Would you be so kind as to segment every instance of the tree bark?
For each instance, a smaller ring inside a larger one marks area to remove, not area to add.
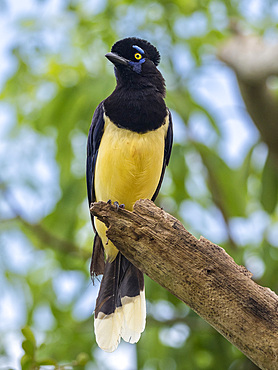
[[[91,213],[107,225],[107,236],[124,255],[138,268],[189,306],[262,369],[278,369],[278,296],[268,288],[262,287],[257,284],[251,279],[252,275],[245,267],[237,265],[233,259],[220,247],[202,237],[198,240],[186,230],[180,222],[172,216],[156,206],[149,200],[140,200],[135,203],[133,212],[122,209],[117,210],[115,206],[102,202],[92,204]]]

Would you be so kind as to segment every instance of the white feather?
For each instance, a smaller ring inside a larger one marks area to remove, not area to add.
[[[123,306],[117,308],[113,314],[105,315],[100,311],[97,317],[94,321],[94,325],[97,344],[103,350],[107,352],[113,352],[118,346],[121,336],[126,342],[135,343],[140,339],[141,333],[145,330],[146,314],[145,292],[143,290],[137,297],[123,297],[121,301]]]
[[[99,347],[103,350],[107,352],[113,352],[117,348],[120,341],[121,334],[121,330],[123,319],[123,311],[121,306],[115,310],[115,312],[109,315],[105,315],[100,311],[97,317],[94,321],[94,325],[96,340]]]
[[[141,334],[145,330],[146,314],[145,291],[141,291],[139,296],[133,297],[123,297],[121,301],[123,310],[123,323],[122,327],[121,336],[126,342],[133,343],[137,343],[140,338]]]

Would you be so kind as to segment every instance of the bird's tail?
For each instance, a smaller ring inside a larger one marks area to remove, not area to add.
[[[143,273],[134,266],[119,252],[114,261],[106,263],[99,293],[96,303],[94,324],[95,330],[96,340],[100,348],[108,352],[114,351],[117,347],[120,341],[121,337],[126,341],[132,343],[137,343],[145,327],[146,315],[146,310]]]

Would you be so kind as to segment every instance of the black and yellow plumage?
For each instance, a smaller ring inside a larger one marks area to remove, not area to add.
[[[87,150],[87,187],[89,204],[96,201],[109,201],[124,204],[126,209],[131,210],[134,204],[138,199],[147,198],[154,200],[157,196],[164,176],[165,169],[169,161],[172,145],[172,125],[171,114],[165,104],[165,85],[163,77],[157,68],[160,58],[159,53],[155,47],[145,40],[134,38],[127,38],[114,43],[111,52],[105,55],[114,64],[117,84],[115,89],[111,95],[99,104],[94,114],[89,132]],[[103,274],[95,311],[95,332],[98,345],[104,350],[110,352],[114,351],[117,347],[121,337],[127,342],[134,343],[138,341],[144,329],[146,313],[143,274],[125,258],[107,238],[105,225],[98,220],[94,218],[93,225],[96,232],[91,263],[91,276]]]

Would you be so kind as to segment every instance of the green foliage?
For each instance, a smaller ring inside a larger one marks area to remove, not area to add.
[[[263,207],[268,213],[272,214],[274,211],[276,207],[278,198],[278,172],[272,161],[270,156],[269,155],[264,166],[263,172],[262,175],[262,183],[261,202],[263,206]]]
[[[4,155],[0,156],[1,172],[0,178],[1,204],[0,242],[1,250],[1,281],[8,294],[15,294],[22,330],[18,327],[12,331],[22,342],[21,366],[23,370],[43,368],[109,369],[109,357],[100,357],[94,338],[92,316],[98,285],[91,286],[88,269],[93,237],[86,198],[85,173],[86,138],[93,112],[99,102],[111,93],[115,84],[112,67],[103,56],[118,38],[134,35],[148,39],[158,46],[162,57],[160,68],[166,80],[168,106],[175,115],[174,124],[175,142],[170,163],[158,202],[181,220],[185,219],[189,231],[206,236],[209,231],[203,220],[207,218],[222,231],[221,237],[216,236],[211,241],[218,242],[231,254],[237,263],[254,269],[254,278],[263,285],[278,290],[276,274],[278,257],[277,244],[269,231],[277,227],[277,171],[261,151],[261,144],[256,137],[235,165],[230,163],[222,149],[228,143],[224,139],[225,122],[222,115],[230,110],[226,107],[216,108],[202,94],[201,79],[210,80],[210,95],[216,94],[221,104],[222,94],[217,92],[210,68],[225,70],[214,57],[218,46],[230,37],[229,25],[230,19],[236,19],[248,30],[260,33],[274,32],[276,21],[271,17],[273,4],[269,1],[262,9],[259,22],[254,22],[248,14],[248,1],[183,0],[152,2],[148,0],[92,2],[64,0],[59,11],[50,15],[45,9],[49,1],[37,2],[37,12],[17,19],[13,25],[17,37],[11,41],[9,54],[14,66],[0,93],[2,107],[9,112],[7,128],[3,133]],[[163,288],[146,277],[146,291],[148,302],[147,326],[136,348],[136,354],[130,368],[144,369],[181,369],[196,370],[255,369],[251,362],[211,327]],[[239,220],[250,226],[255,215],[260,216],[258,223],[259,233],[256,242],[253,238],[242,239],[239,231],[235,232],[232,225]],[[11,363],[7,331],[0,333],[6,348],[0,355],[6,362]],[[197,136],[204,127],[189,123],[197,114],[203,117],[207,134],[202,137]],[[203,212],[186,214],[188,201]],[[256,264],[250,265],[251,257],[256,257],[261,269]]]
[[[21,359],[21,366],[22,370],[30,370],[39,368],[40,366],[47,365],[52,365],[56,366],[57,364],[58,363],[54,360],[49,358],[42,360],[37,361],[36,359],[38,350],[33,332],[32,331],[29,326],[25,326],[21,331],[25,338],[22,343],[22,347],[25,353],[24,354]]]
[[[70,368],[81,369],[89,362],[89,357],[87,353],[82,352],[78,353],[75,359],[71,361],[64,365],[58,365],[57,361],[52,358],[43,357],[44,350],[45,344],[40,345],[42,346],[37,347],[34,335],[29,326],[25,326],[22,330],[22,334],[23,334],[25,338],[22,343],[22,347],[25,353],[23,355],[21,359],[21,366],[22,370],[32,370],[39,369],[45,366],[51,366],[51,368],[67,369]]]
[[[241,169],[234,170],[229,167],[224,161],[215,151],[208,147],[199,143],[194,143],[208,172],[208,184],[214,203],[220,208],[225,219],[227,220],[232,217],[245,217],[246,201],[246,182],[241,177]],[[236,188],[240,188],[240,191],[236,192]]]

